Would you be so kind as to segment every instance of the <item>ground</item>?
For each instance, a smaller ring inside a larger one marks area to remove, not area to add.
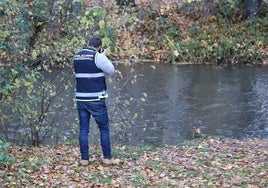
[[[186,141],[175,146],[158,147],[148,146],[133,147],[127,146],[114,146],[113,155],[121,160],[120,165],[107,167],[102,165],[100,148],[97,145],[90,148],[92,156],[90,165],[84,167],[79,165],[79,146],[66,144],[55,147],[23,148],[9,145],[9,156],[16,159],[15,163],[8,165],[2,166],[0,182],[4,187],[130,187],[128,188],[137,187],[249,187],[254,188],[268,186],[268,139],[256,139],[238,140],[226,138],[205,137],[200,139]]]

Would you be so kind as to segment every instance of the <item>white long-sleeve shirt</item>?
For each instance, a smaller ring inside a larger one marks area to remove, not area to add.
[[[96,66],[100,69],[105,73],[111,75],[115,72],[115,70],[114,66],[110,60],[109,60],[105,54],[106,53],[98,53],[98,51],[95,58]]]

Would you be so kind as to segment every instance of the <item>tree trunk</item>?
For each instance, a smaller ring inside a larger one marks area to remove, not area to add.
[[[258,17],[260,8],[261,6],[262,0],[246,0],[246,4],[244,12],[243,20],[244,18],[244,20],[253,18],[254,17]]]
[[[119,6],[123,6],[128,5],[135,6],[135,0],[116,0],[116,4]]]

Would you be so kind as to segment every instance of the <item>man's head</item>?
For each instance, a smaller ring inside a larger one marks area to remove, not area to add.
[[[93,47],[97,49],[101,47],[102,45],[102,40],[98,37],[95,36],[91,38],[90,39],[88,42],[88,46]]]

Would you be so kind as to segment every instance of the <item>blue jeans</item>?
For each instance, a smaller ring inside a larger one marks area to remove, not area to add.
[[[89,151],[88,147],[89,143],[88,139],[89,129],[90,119],[91,115],[93,116],[98,126],[100,133],[100,138],[103,155],[103,157],[108,159],[112,158],[111,151],[110,137],[109,122],[108,113],[105,101],[103,98],[102,100],[98,101],[77,101],[77,106],[79,117],[80,130],[79,137],[79,142],[81,155],[82,159],[87,160],[89,159]]]

